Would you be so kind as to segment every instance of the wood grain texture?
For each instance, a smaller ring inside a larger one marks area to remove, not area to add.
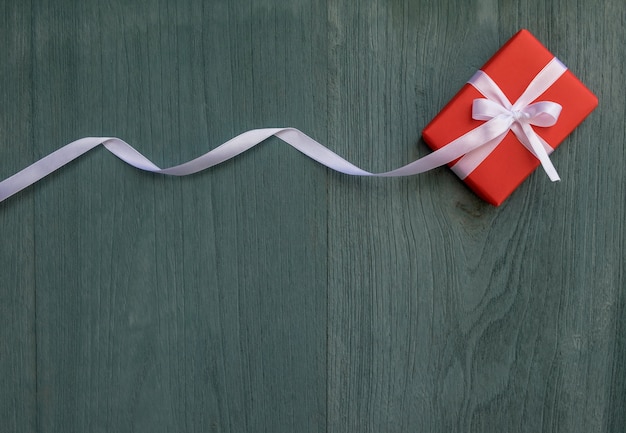
[[[36,0],[0,4],[0,46],[5,57],[0,67],[0,123],[0,174],[5,177],[75,138],[90,135],[119,135],[161,166],[172,165],[192,158],[247,129],[271,126],[296,126],[363,168],[378,171],[394,168],[427,153],[419,132],[474,72],[519,28],[528,28],[600,97],[600,106],[551,157],[564,181],[554,184],[537,171],[498,209],[481,202],[445,167],[408,179],[361,179],[332,173],[275,139],[205,173],[178,179],[137,172],[100,148],[0,205],[3,239],[0,260],[0,432],[184,431],[188,432],[622,432],[626,421],[626,231],[626,154],[625,31],[626,7],[621,0],[607,0],[602,7],[558,0],[507,1],[319,0],[113,1],[109,2]]]
[[[0,430],[10,432],[32,432],[36,430],[36,370],[35,299],[36,277],[34,270],[36,258],[34,248],[35,229],[33,224],[34,202],[32,196],[10,204],[0,203]],[[31,26],[29,5],[8,4],[2,3],[0,7],[0,50],[3,58],[0,62],[0,104],[3,108],[0,115],[0,171],[2,177],[10,175],[15,168],[29,164],[33,157],[32,132],[32,85]]]
[[[310,163],[275,143],[268,144],[208,173],[184,179],[164,178],[137,172],[103,152],[94,152],[43,184],[37,204],[38,251],[49,256],[36,264],[42,280],[37,289],[38,383],[44,397],[37,403],[43,431],[318,431],[325,423],[325,326],[326,316],[325,205],[324,169],[301,169]],[[326,120],[309,107],[316,101],[300,94],[308,89],[304,79],[315,57],[295,51],[274,35],[316,33],[312,22],[286,20],[285,14],[251,2],[246,5],[187,3],[145,3],[140,5],[84,3],[74,4],[41,1],[33,17],[38,47],[34,80],[38,128],[36,140],[44,153],[80,134],[114,134],[125,138],[159,163],[172,164],[190,159],[242,130],[282,120],[314,130],[322,128]],[[309,73],[309,88],[319,87]],[[82,33],[100,26],[103,31]]]

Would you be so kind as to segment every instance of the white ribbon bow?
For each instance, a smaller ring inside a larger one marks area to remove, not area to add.
[[[466,154],[451,168],[463,179],[469,175],[493,150],[504,138],[510,129],[517,138],[541,163],[546,173],[552,181],[561,180],[548,156],[554,149],[547,144],[534,130],[531,125],[542,127],[553,126],[557,121],[562,109],[560,104],[550,101],[542,101],[531,103],[547,90],[567,69],[558,59],[554,58],[539,72],[516,102],[512,104],[495,82],[484,72],[479,70],[468,82],[484,95],[486,99],[474,99],[472,109],[472,117],[476,120],[486,120],[487,122],[469,133],[475,139],[485,143],[480,147]]]

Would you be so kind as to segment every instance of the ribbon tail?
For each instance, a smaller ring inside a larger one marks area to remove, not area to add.
[[[510,120],[505,116],[498,116],[459,137],[437,150],[411,163],[392,171],[378,174],[377,176],[389,177],[394,176],[404,176],[418,174],[449,163],[475,150],[497,138],[508,131],[511,124]]]
[[[526,146],[540,162],[544,170],[552,182],[556,182],[561,180],[556,170],[549,157],[547,152],[538,136],[530,125],[526,123],[521,123],[522,134],[520,134],[518,128],[513,128],[513,132],[515,133],[519,140],[523,142]]]
[[[108,138],[98,137],[87,137],[72,142],[39,160],[15,174],[0,182],[0,202],[31,185],[49,174],[75,159],[104,142]]]

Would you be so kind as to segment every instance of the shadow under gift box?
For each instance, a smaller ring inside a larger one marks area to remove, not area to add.
[[[480,197],[493,205],[498,206],[540,165],[539,161],[517,138],[510,129],[505,138],[487,157],[483,162],[462,180]],[[555,57],[528,30],[520,30],[480,69],[490,76],[512,103],[518,99],[536,75]],[[562,105],[562,111],[555,125],[548,127],[532,127],[538,135],[543,138],[554,150],[598,105],[597,97],[579,81],[568,69],[556,82],[534,101],[551,101]],[[486,98],[468,82],[424,129],[422,133],[425,142],[434,150],[441,148],[457,138],[481,125],[484,121],[472,119],[472,106],[474,99]],[[449,163],[450,168],[459,160]]]

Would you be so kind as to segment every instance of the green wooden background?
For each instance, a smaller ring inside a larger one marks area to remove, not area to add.
[[[446,167],[408,179],[364,179],[335,174],[274,139],[221,166],[187,178],[169,178],[136,171],[102,149],[95,150],[0,205],[0,432],[624,432],[626,427],[626,150],[626,6],[623,1],[511,0],[337,0],[103,1],[7,0],[0,3],[0,178],[6,177],[71,140],[90,135],[121,136],[160,166],[183,162],[250,128],[296,126],[363,168],[378,171],[394,168],[427,153],[419,132],[485,60],[520,28],[528,28],[600,97],[600,105],[552,157],[563,181],[555,185],[539,170],[500,208],[480,202]]]

